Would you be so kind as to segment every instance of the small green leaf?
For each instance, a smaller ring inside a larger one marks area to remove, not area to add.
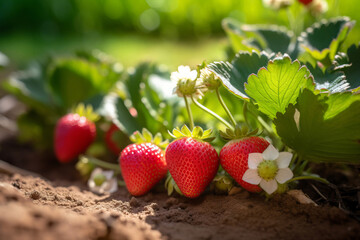
[[[295,60],[293,63],[288,55],[283,56],[285,57],[279,57],[274,60],[269,62],[267,68],[261,68],[257,75],[253,74],[249,76],[247,85],[245,83],[246,93],[258,103],[259,110],[273,119],[277,112],[284,113],[288,105],[295,102],[302,89],[306,88],[313,89],[313,80],[308,69],[304,66],[301,66],[299,61]]]
[[[193,137],[196,138],[202,138],[203,136],[203,129],[201,127],[197,126],[195,127],[194,128],[192,134]]]
[[[176,128],[173,130],[173,134],[175,138],[178,138],[186,136],[181,132],[181,130],[177,128]]]
[[[162,135],[160,133],[156,133],[154,137],[153,142],[155,145],[159,145],[162,141]]]
[[[153,137],[150,131],[149,131],[145,128],[143,128],[142,131],[142,135],[146,142],[151,142],[153,141]]]
[[[209,142],[209,143],[213,141],[216,137],[208,137],[210,138],[206,138],[200,139],[205,142]]]
[[[204,137],[206,138],[212,135],[213,131],[212,129],[208,129],[204,131],[203,136]]]
[[[182,126],[181,131],[185,136],[190,137],[192,136],[192,134],[189,128],[185,125],[183,125],[183,128]]]
[[[249,95],[245,94],[245,89],[244,84],[247,80],[250,74],[257,73],[261,67],[265,67],[268,63],[270,56],[264,52],[262,52],[259,54],[254,51],[252,53],[246,52],[242,52],[236,55],[231,64],[227,62],[215,62],[208,65],[209,70],[215,73],[220,79],[225,87],[232,93],[238,97],[245,99],[249,99]]]
[[[360,95],[356,95],[349,92],[331,94],[331,95],[326,94],[316,95],[309,90],[305,89],[299,97],[295,106],[290,104],[285,113],[278,113],[274,122],[278,134],[286,145],[293,149],[305,160],[316,162],[326,162],[360,164]],[[298,110],[298,123],[294,116]]]
[[[304,48],[314,58],[319,61],[325,61],[326,63],[330,63],[334,60],[335,56],[339,49],[341,45],[347,37],[349,31],[351,30],[355,23],[354,21],[350,21],[349,17],[341,17],[328,20],[323,20],[314,24],[303,32],[299,38],[300,46]]]

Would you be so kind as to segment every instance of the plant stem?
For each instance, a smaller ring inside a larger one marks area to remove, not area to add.
[[[274,134],[273,130],[261,116],[257,116],[257,119],[260,123],[270,134]]]
[[[192,114],[191,109],[186,96],[184,96],[185,103],[187,111],[189,116],[190,126],[190,127],[191,132],[194,128],[194,122]]]
[[[220,121],[230,129],[232,129],[233,131],[234,127],[233,126],[217,114],[204,106],[198,102],[191,96],[191,98],[195,105],[204,111],[208,113]]]
[[[236,126],[236,122],[233,116],[226,105],[221,96],[219,90],[219,88],[216,88],[216,93],[220,103],[224,109],[231,121],[234,127]]]
[[[287,183],[294,182],[292,181],[305,180],[313,180],[321,182],[327,184],[331,184],[325,179],[320,177],[312,176],[298,176],[300,177],[296,177],[291,179],[286,182]]]
[[[87,157],[89,161],[96,165],[97,166],[108,169],[115,170],[113,171],[121,173],[121,170],[118,164],[114,164],[106,162],[103,161],[95,158],[89,157]]]
[[[243,108],[243,115],[245,123],[247,126],[248,127],[250,128],[250,125],[247,117],[248,107],[247,109],[248,104],[247,101],[244,101]]]

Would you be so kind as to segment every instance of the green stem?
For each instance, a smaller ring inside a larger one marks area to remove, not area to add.
[[[236,126],[236,122],[233,116],[226,105],[221,96],[219,90],[219,88],[216,88],[216,93],[220,103],[224,109],[231,121],[234,127]]]
[[[248,102],[246,101],[244,101],[243,108],[243,115],[245,123],[247,126],[248,127],[250,128],[250,126],[247,116],[248,109],[247,105],[248,107]]]
[[[270,125],[268,125],[266,121],[260,116],[257,116],[257,119],[262,126],[271,134],[275,133],[273,131],[273,130]]]
[[[204,106],[198,102],[191,96],[191,98],[195,105],[204,111],[208,113],[220,121],[230,129],[232,129],[233,131],[234,127],[233,126],[217,114]]]
[[[312,176],[298,176],[300,177],[296,177],[291,179],[286,182],[287,183],[294,182],[292,181],[305,180],[313,180],[321,182],[327,184],[331,184],[325,179],[320,177]]]
[[[118,164],[114,164],[106,162],[103,161],[95,158],[89,157],[87,157],[89,161],[93,163],[94,165],[104,168],[114,170],[115,172],[119,172],[120,174],[121,170]]]
[[[186,96],[184,96],[185,103],[189,118],[190,124],[190,130],[192,131],[194,128],[194,122],[190,106],[190,104],[189,104]]]

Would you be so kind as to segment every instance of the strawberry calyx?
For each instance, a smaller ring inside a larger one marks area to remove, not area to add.
[[[165,189],[167,189],[168,196],[170,196],[174,191],[175,190],[179,195],[183,196],[183,194],[174,180],[171,175],[170,172],[168,172],[167,177],[165,183]]]
[[[246,126],[240,126],[238,123],[233,130],[228,128],[224,131],[219,131],[222,138],[228,141],[236,139],[241,139],[247,137],[253,136],[257,136],[261,134],[261,132],[257,129],[256,129],[252,131]]]
[[[216,137],[211,137],[213,131],[212,129],[208,129],[204,131],[200,126],[195,126],[191,132],[187,125],[182,125],[184,126],[180,129],[179,127],[174,128],[172,132],[169,131],[169,133],[172,137],[177,139],[180,138],[185,137],[189,137],[205,142],[210,142],[214,140],[215,138]]]
[[[90,105],[85,106],[85,104],[81,103],[74,108],[73,107],[72,113],[77,114],[81,117],[85,117],[88,120],[92,122],[96,122],[101,117],[96,113],[95,113],[92,106]]]
[[[135,131],[130,137],[130,140],[136,144],[149,143],[147,142],[152,143],[163,149],[165,149],[169,143],[168,140],[164,140],[163,142],[163,138],[161,134],[160,133],[156,133],[155,136],[152,135],[150,131],[145,128],[143,128],[141,134],[139,131]]]

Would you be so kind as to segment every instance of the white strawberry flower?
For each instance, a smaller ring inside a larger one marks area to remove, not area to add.
[[[118,190],[118,186],[116,178],[113,171],[105,171],[100,168],[95,168],[92,172],[90,177],[88,181],[88,185],[91,191],[100,194],[108,193],[112,193]]]
[[[274,146],[270,144],[263,153],[250,153],[248,159],[248,164],[249,168],[244,174],[242,180],[251,184],[258,185],[267,193],[270,194],[274,193],[278,188],[278,183],[283,184],[292,178],[293,174],[289,167],[290,162],[292,158],[292,153],[286,152],[279,152]]]
[[[192,96],[196,98],[201,98],[202,94],[203,95],[197,82],[197,76],[198,74],[196,70],[190,70],[192,69],[188,66],[182,66],[182,65],[178,67],[178,71],[176,72],[172,72],[170,77],[172,81],[176,84],[176,86],[173,90],[174,95],[175,93],[180,97],[188,96]]]

